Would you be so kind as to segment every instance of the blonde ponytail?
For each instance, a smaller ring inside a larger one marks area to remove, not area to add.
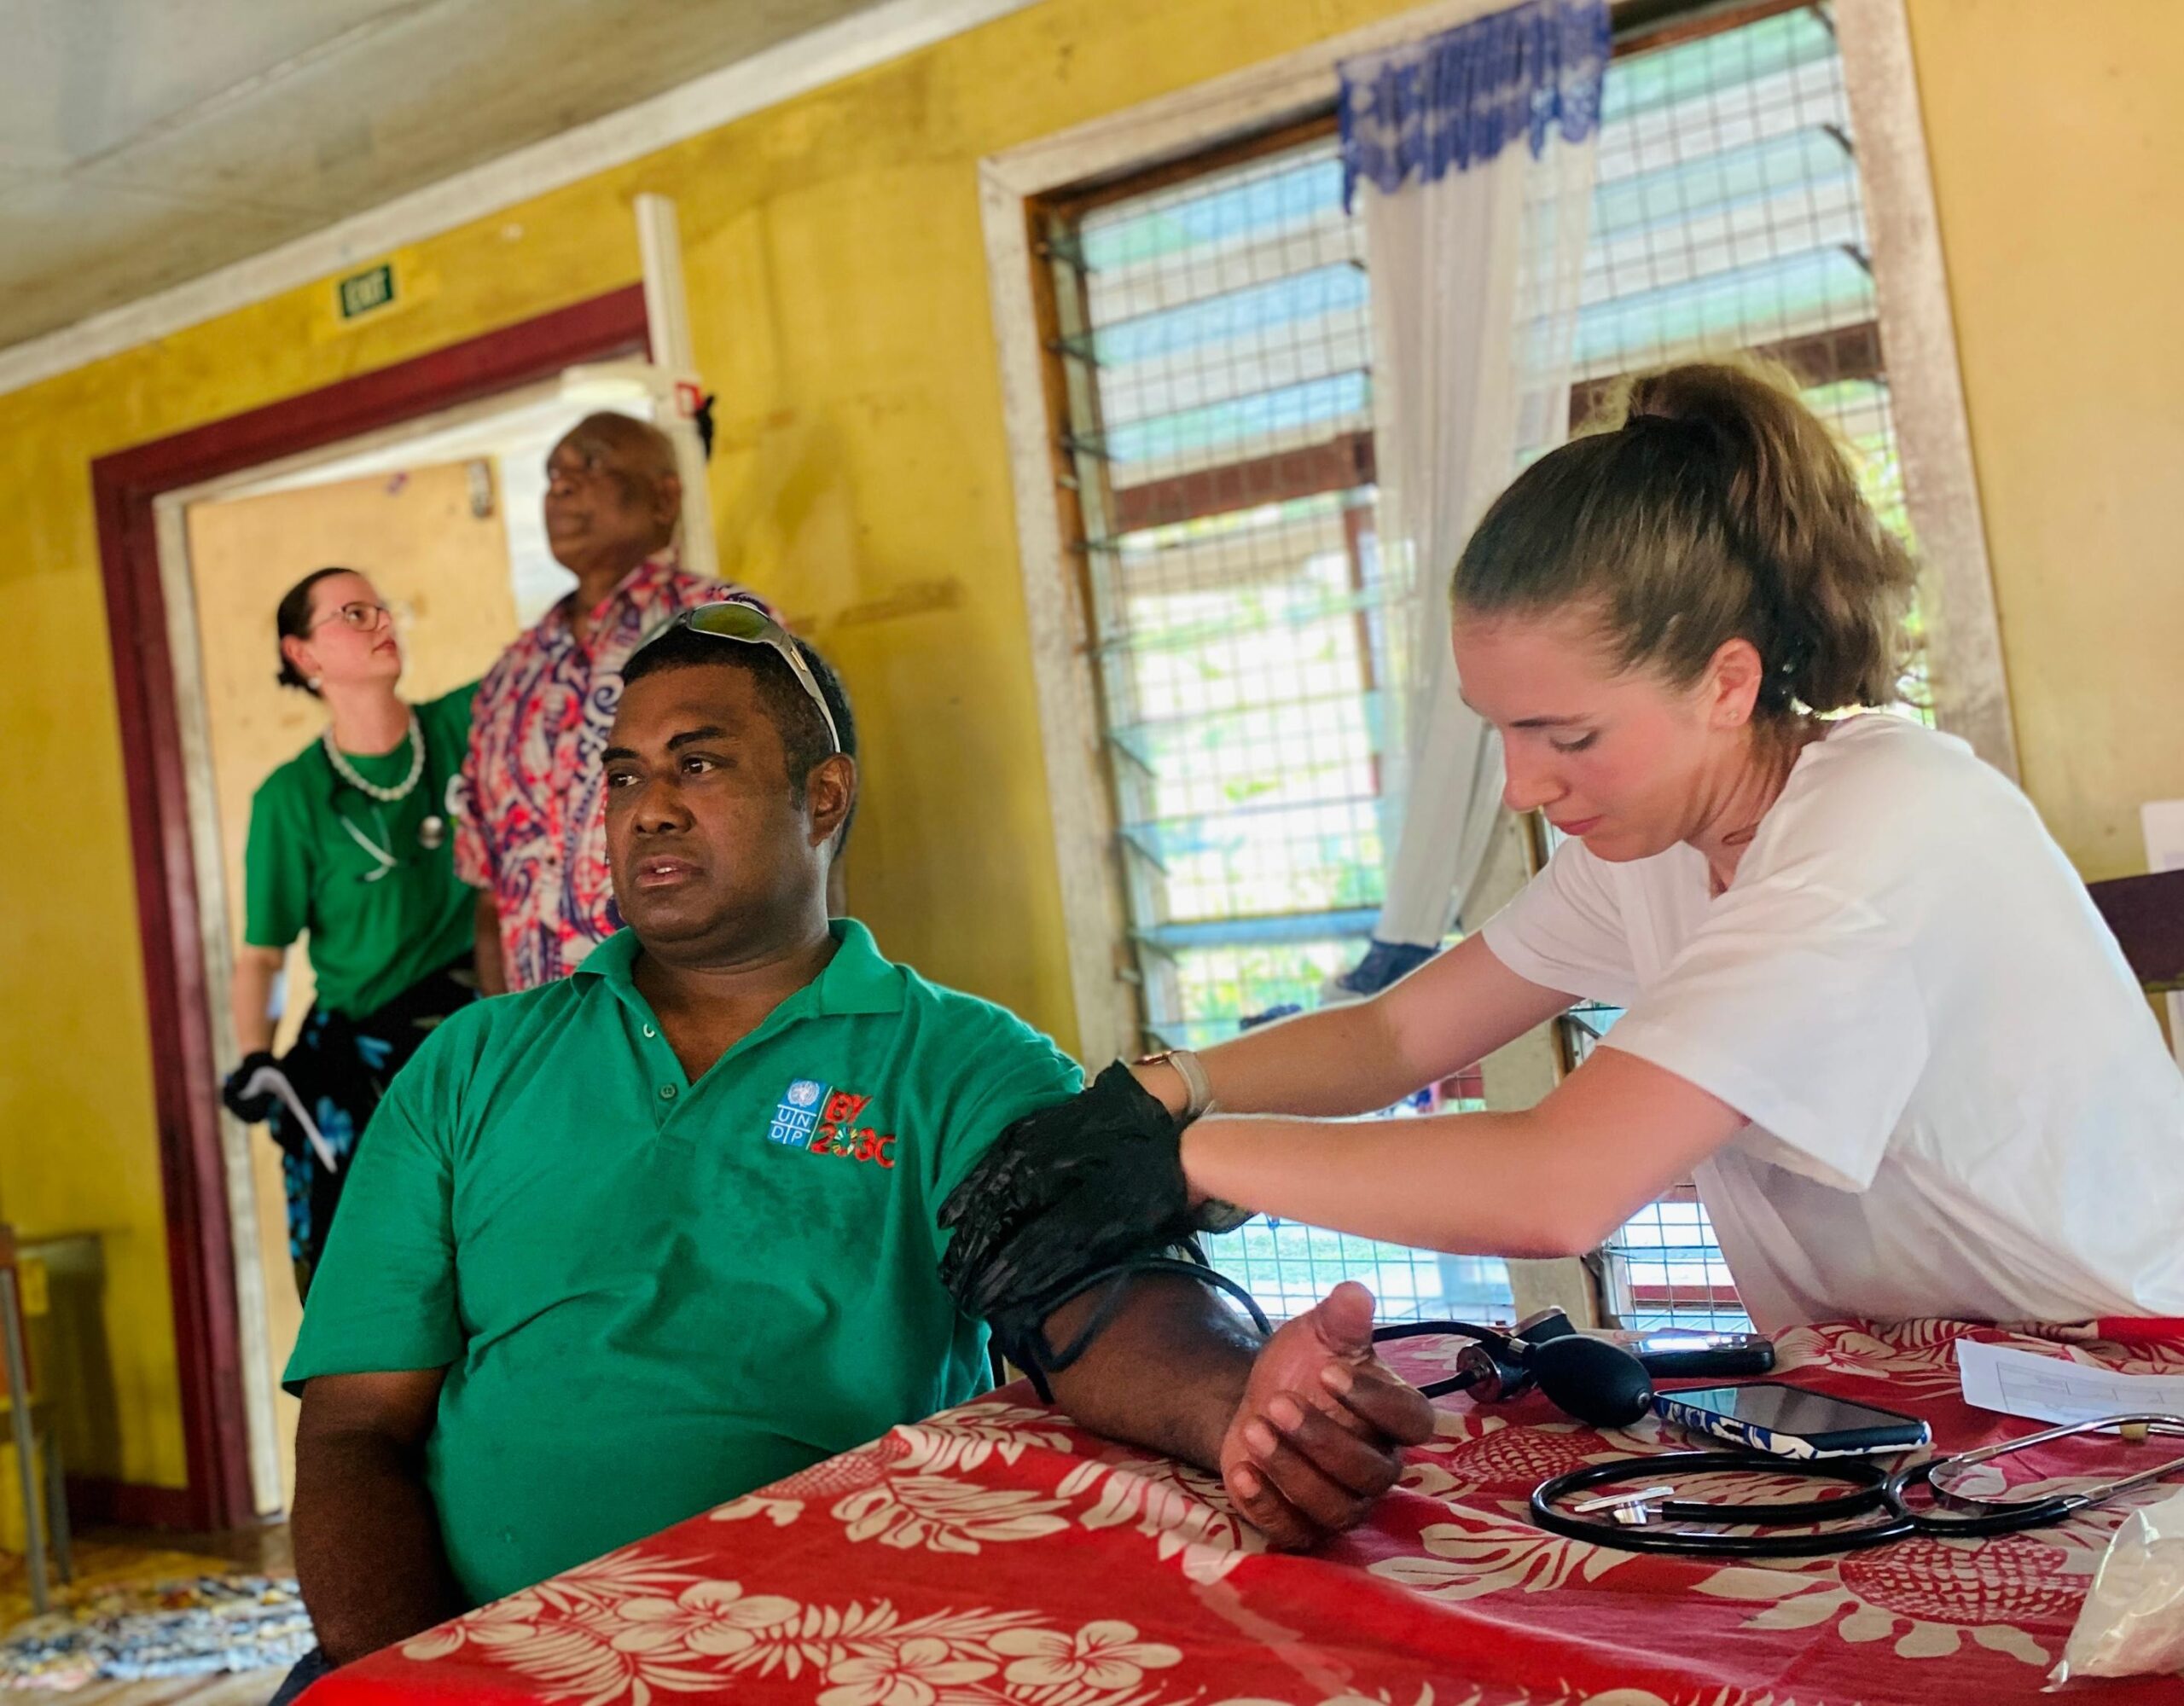
[[[1481,615],[1594,603],[1619,664],[1652,667],[1678,685],[1697,680],[1722,643],[1741,636],[1756,647],[1766,672],[1758,708],[1766,716],[1886,704],[1897,698],[1908,644],[1905,622],[1918,571],[1909,552],[1875,517],[1842,450],[1783,375],[1754,364],[1709,361],[1635,375],[1610,392],[1603,425],[1535,462],[1494,503],[1458,560],[1450,590],[1459,609]]]

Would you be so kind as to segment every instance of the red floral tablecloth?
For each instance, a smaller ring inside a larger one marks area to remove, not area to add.
[[[1988,1706],[2035,1698],[2060,1650],[2121,1510],[2086,1512],[2059,1527],[1979,1542],[1919,1539],[1847,1557],[1772,1565],[1625,1554],[1545,1535],[1525,1520],[1525,1498],[1542,1477],[1584,1462],[1686,1443],[1650,1423],[1609,1434],[1570,1423],[1537,1399],[1491,1411],[1455,1398],[1370,1526],[1310,1557],[1273,1555],[1232,1512],[1214,1478],[1097,1440],[1011,1389],[912,1426],[334,1673],[311,1692],[309,1705],[490,1698],[624,1706],[716,1698],[837,1706]],[[1971,1327],[1934,1323],[1795,1329],[1778,1339],[1779,1372],[1800,1384],[1925,1415],[1946,1451],[2030,1431],[2034,1425],[1968,1409],[1960,1397],[1953,1343]],[[2184,1371],[2184,1343],[2070,1343],[1978,1329],[1980,1337],[2141,1372]],[[2099,1441],[2024,1465],[2012,1479],[2091,1474],[2139,1448]],[[2075,1684],[2070,1691],[2118,1706],[2184,1703],[2184,1683],[2173,1679]],[[1426,1378],[1453,1348],[1418,1339],[1404,1343],[1405,1372]]]

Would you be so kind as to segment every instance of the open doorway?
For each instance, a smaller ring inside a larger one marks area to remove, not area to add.
[[[543,466],[552,447],[581,415],[602,407],[648,420],[657,415],[654,391],[636,364],[581,368],[551,381],[166,495],[157,500],[162,573],[170,607],[195,633],[176,653],[177,696],[192,791],[209,852],[195,871],[216,1054],[224,1063],[241,1053],[229,1030],[228,989],[243,926],[243,855],[253,792],[271,770],[318,739],[325,715],[316,700],[276,682],[272,612],[284,591],[314,569],[337,565],[364,573],[393,608],[406,659],[401,694],[420,705],[478,679],[521,628],[535,622],[575,583],[550,554],[543,528]],[[247,1154],[254,1216],[238,1238],[240,1340],[250,1426],[253,1498],[262,1516],[285,1511],[293,1497],[296,1401],[277,1386],[300,1324],[300,1303],[290,1281],[282,1163],[276,1147],[255,1129],[228,1142]],[[315,995],[307,952],[289,954],[276,1053],[293,1046]]]
[[[237,1527],[284,1506],[283,1426],[274,1384],[296,1317],[283,1236],[269,1272],[260,1201],[281,1202],[277,1169],[261,1180],[258,1139],[219,1112],[218,1063],[225,1061],[233,858],[257,774],[300,748],[317,729],[309,702],[285,703],[272,682],[271,601],[307,568],[369,550],[388,560],[363,565],[417,618],[405,693],[412,698],[475,678],[517,628],[556,595],[535,553],[520,576],[522,518],[536,523],[541,448],[526,439],[602,404],[642,413],[639,387],[620,398],[563,392],[561,375],[574,364],[643,358],[648,328],[642,288],[634,287],[485,337],[96,462],[92,470],[128,779],[189,1487],[178,1517],[193,1528]]]

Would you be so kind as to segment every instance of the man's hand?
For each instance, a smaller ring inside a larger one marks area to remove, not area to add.
[[[1421,1443],[1433,1433],[1432,1408],[1424,1396],[1394,1375],[1373,1355],[1371,1333],[1375,1300],[1363,1285],[1345,1281],[1319,1305],[1283,1325],[1259,1352],[1221,1447],[1218,1463],[1228,1491],[1244,1515],[1278,1548],[1303,1549],[1359,1523],[1401,1474],[1400,1447]]]

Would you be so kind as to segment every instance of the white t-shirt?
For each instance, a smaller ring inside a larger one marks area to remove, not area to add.
[[[2023,795],[1958,740],[1889,715],[1844,719],[1803,751],[1723,896],[1711,900],[1705,856],[1685,844],[1646,860],[1609,863],[1572,840],[1483,933],[1498,960],[1536,984],[1628,1008],[1607,1042],[1707,1090],[1752,1122],[1694,1175],[1745,1308],[1764,1329],[1830,1318],[2081,1320],[2106,1314],[2184,1316],[2184,1084],[2141,992],[2080,880]]]

